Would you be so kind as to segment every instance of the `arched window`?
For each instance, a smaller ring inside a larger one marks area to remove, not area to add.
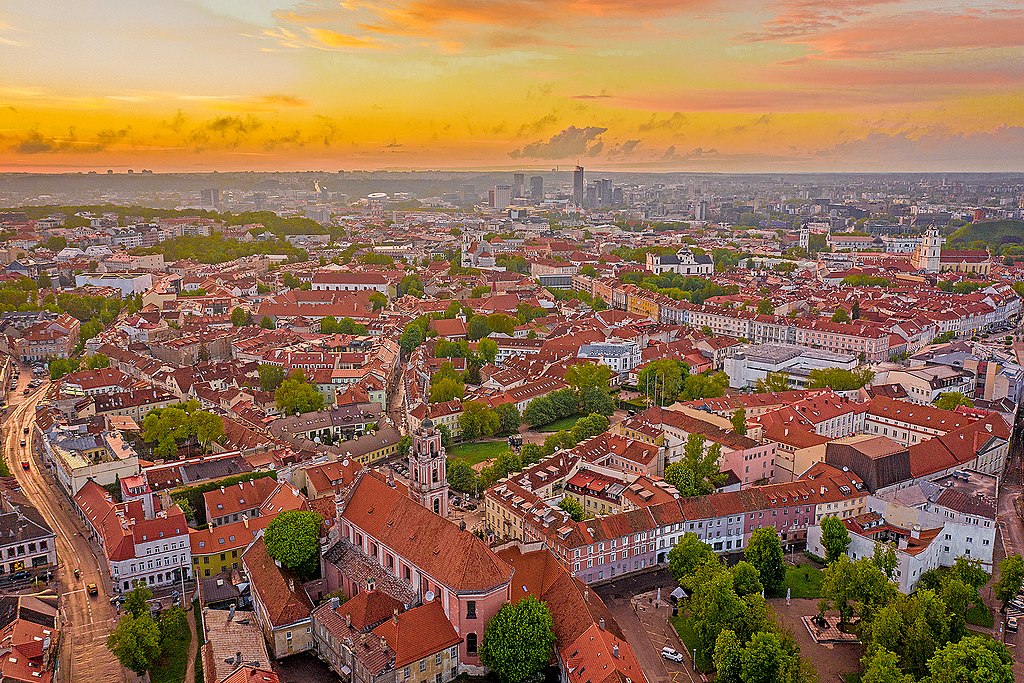
[[[435,497],[434,501],[434,505],[433,506],[435,515],[436,514],[440,514],[440,499]]]
[[[477,634],[473,633],[468,633],[466,639],[467,655],[475,656],[477,652]]]
[[[439,476],[438,469],[435,467],[432,471],[432,483],[438,483],[439,481]]]

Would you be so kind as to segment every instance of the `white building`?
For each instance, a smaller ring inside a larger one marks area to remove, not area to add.
[[[595,360],[609,367],[618,377],[620,381],[625,379],[630,371],[641,363],[641,350],[635,342],[605,342],[594,344],[585,344],[580,347],[577,357]]]
[[[682,249],[673,255],[662,255],[649,252],[646,258],[646,265],[648,270],[655,274],[661,274],[669,272],[685,275],[710,275],[714,273],[714,264],[712,258],[706,255],[695,255],[688,249]]]
[[[787,344],[763,344],[746,348],[723,360],[723,369],[728,376],[731,388],[745,388],[755,386],[758,380],[762,380],[770,373],[784,373],[794,388],[802,388],[806,385],[810,371],[817,369],[833,369],[854,370],[858,365],[857,355],[835,353],[821,349],[815,349]]]
[[[76,275],[76,287],[82,287],[88,285],[100,287],[112,287],[120,290],[123,297],[133,296],[144,292],[152,287],[152,275],[148,273],[126,273],[117,274],[109,273],[85,273]]]

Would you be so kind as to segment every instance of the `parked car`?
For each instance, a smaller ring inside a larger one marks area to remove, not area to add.
[[[22,468],[27,471],[28,470],[29,470],[30,465],[28,461],[22,461],[21,464]]]
[[[673,648],[667,646],[662,649],[661,654],[662,658],[671,661],[678,663],[683,663],[683,658],[682,654]]]
[[[21,439],[20,441],[20,445],[21,447],[25,447],[27,442],[26,441],[25,439]]]
[[[27,435],[29,432],[29,427],[27,426],[26,425],[23,429],[23,434]]]
[[[1009,632],[1018,632],[1018,617],[1014,616],[1010,616],[1007,620],[1006,625],[1006,630]]]
[[[98,595],[98,589],[96,583],[89,583],[86,587],[87,593],[90,595]]]

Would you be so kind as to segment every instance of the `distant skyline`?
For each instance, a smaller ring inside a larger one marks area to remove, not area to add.
[[[574,163],[614,171],[790,172],[1024,171],[1024,7],[1015,0],[964,2],[901,0],[352,0],[289,2],[269,0],[107,0],[100,3],[5,0],[0,15],[0,171],[143,170],[166,171],[350,169],[570,169]]]

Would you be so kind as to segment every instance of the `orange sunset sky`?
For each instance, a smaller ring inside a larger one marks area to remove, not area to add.
[[[284,2],[271,0],[5,0],[0,5],[0,171],[41,171],[144,168],[160,171],[415,168],[550,168],[574,163],[614,170],[795,171],[963,171],[1020,170],[1024,154],[1024,6],[1017,0],[962,2],[895,0],[418,0]]]

